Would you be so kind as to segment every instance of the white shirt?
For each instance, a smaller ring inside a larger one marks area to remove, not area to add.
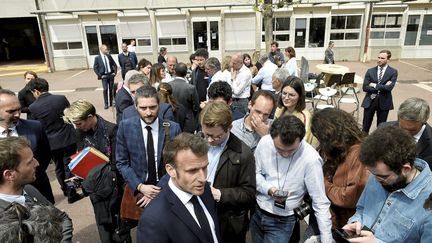
[[[168,184],[168,185],[173,192],[180,200],[184,205],[196,222],[200,227],[199,222],[195,214],[193,205],[190,201],[193,195],[180,189],[172,182],[172,178],[170,178]],[[209,212],[199,196],[197,196],[198,201],[203,209],[207,219],[212,233],[213,239],[215,243],[218,243],[218,240],[216,236],[215,228],[215,224]]]
[[[293,57],[289,59],[288,62],[283,65],[283,69],[284,67],[288,72],[290,76],[294,76],[298,77],[297,64],[296,59],[297,58]]]
[[[418,142],[424,131],[426,127],[426,126],[424,123],[423,125],[419,132],[415,135],[414,136],[414,137],[416,141],[417,142]]]
[[[231,73],[230,71],[226,69],[226,71],[225,69],[222,73],[225,77],[225,78],[232,88]]]
[[[128,45],[127,49],[128,47],[128,52],[136,52],[136,47],[132,45]]]
[[[267,90],[274,91],[274,90],[272,86],[272,76],[276,69],[278,68],[276,64],[272,63],[269,59],[264,64],[262,68],[258,71],[257,75],[251,80],[251,83],[256,85],[261,83],[261,89],[263,90]]]
[[[166,82],[168,83],[174,80],[176,78],[170,74],[170,73],[166,71],[165,73],[165,77],[162,81],[162,82]]]
[[[250,89],[252,77],[252,73],[251,73],[250,69],[243,65],[240,69],[240,70],[234,72],[238,72],[237,73],[236,77],[232,82],[233,95],[231,96],[234,98],[249,98],[250,94]]]
[[[0,193],[0,199],[1,199],[8,202],[13,203],[11,202],[16,202],[22,205],[25,205],[25,199],[24,194],[22,195],[12,195]]]
[[[10,136],[17,137],[19,136],[16,129],[16,126],[14,126],[8,129],[12,130],[11,131]],[[7,137],[5,133],[4,135],[4,133],[6,129],[2,127],[0,127],[0,137],[3,138]]]
[[[159,127],[159,123],[158,118],[151,124],[147,124],[141,119],[140,118],[141,125],[144,141],[145,146],[147,147],[147,136],[148,132],[147,131],[146,126],[150,126],[153,139],[154,151],[155,151],[154,156],[155,154],[155,168],[158,168],[157,164],[158,158],[158,141]],[[148,159],[146,151],[143,151],[145,152],[147,161],[148,161]],[[157,180],[159,180],[158,176],[156,173]],[[148,172],[146,178],[147,181],[148,176]]]
[[[231,76],[229,76],[229,77],[220,70],[214,74],[211,78],[211,82],[210,82],[209,86],[213,83],[218,81],[222,81],[227,82],[229,83],[231,79]]]

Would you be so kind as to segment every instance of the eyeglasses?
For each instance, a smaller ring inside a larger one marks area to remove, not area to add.
[[[210,138],[214,141],[218,141],[222,139],[224,137],[225,133],[225,132],[219,135],[211,135],[205,134],[205,133],[201,131],[199,135],[203,138],[207,140],[209,138]]]

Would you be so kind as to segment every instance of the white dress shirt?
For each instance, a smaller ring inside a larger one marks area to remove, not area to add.
[[[11,131],[10,136],[17,137],[19,136],[16,129],[16,126],[9,128]],[[2,127],[0,127],[0,137],[3,138],[7,137],[6,133],[5,132],[6,129]]]
[[[252,77],[252,73],[251,73],[250,69],[243,65],[240,69],[240,70],[234,72],[238,72],[237,73],[236,77],[232,82],[233,95],[231,96],[234,98],[249,98],[250,94],[250,89]]]
[[[257,75],[251,80],[251,83],[256,85],[261,83],[261,89],[264,90],[274,91],[272,84],[272,76],[276,69],[278,68],[276,64],[272,63],[269,59],[264,64],[262,68],[258,71]]]

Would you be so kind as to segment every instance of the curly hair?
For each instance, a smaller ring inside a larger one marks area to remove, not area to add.
[[[325,161],[323,168],[325,175],[333,175],[338,167],[344,160],[348,153],[351,146],[361,143],[365,135],[359,128],[353,117],[345,111],[333,108],[326,108],[315,113],[312,118],[311,127],[312,134],[319,140],[319,150],[321,155]]]
[[[413,166],[416,155],[416,143],[413,137],[409,133],[398,127],[392,126],[381,128],[379,128],[366,138],[362,144],[359,157],[363,164],[370,167],[375,167],[378,162],[382,162],[388,166],[395,173],[399,174],[404,164],[408,163]]]

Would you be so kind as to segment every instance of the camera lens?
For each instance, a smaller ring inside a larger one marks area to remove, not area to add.
[[[311,213],[312,211],[311,207],[307,203],[303,203],[302,205],[294,209],[293,208],[294,213],[298,219],[303,220],[304,218],[305,217]]]

